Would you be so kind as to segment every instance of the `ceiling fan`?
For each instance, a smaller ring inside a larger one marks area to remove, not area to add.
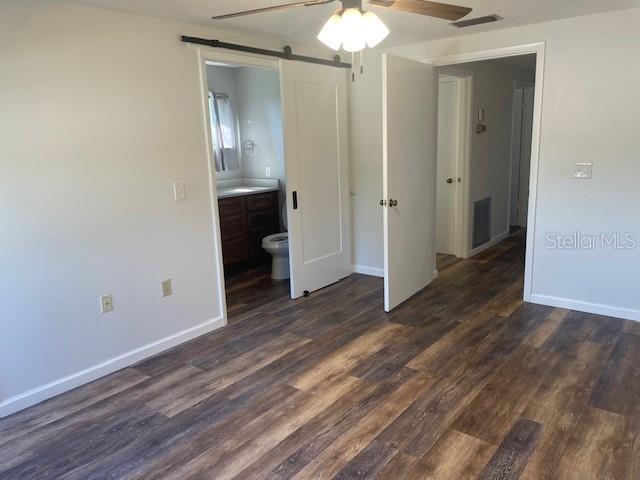
[[[363,0],[340,0],[342,4],[341,8],[336,9],[319,34],[317,39],[337,52],[341,47],[348,52],[355,52],[362,51],[366,46],[373,48],[388,36],[389,30],[379,18],[372,12],[365,12],[362,8]],[[379,7],[454,21],[459,19],[471,12],[471,8],[424,0],[368,0],[369,4]],[[304,0],[212,17],[213,20],[222,20],[242,16],[299,7],[310,7],[333,3],[338,0]]]

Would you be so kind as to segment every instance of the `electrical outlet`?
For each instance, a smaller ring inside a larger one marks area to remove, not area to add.
[[[174,189],[174,200],[177,201],[182,201],[186,199],[186,188],[184,182],[180,181],[176,181],[173,185]]]
[[[267,178],[271,177],[271,169],[270,167],[266,167],[265,170],[265,174]]]
[[[112,311],[113,311],[113,304],[112,295],[106,295],[101,297],[100,298],[100,309],[102,314],[108,313]]]
[[[165,297],[172,295],[172,283],[171,279],[166,279],[162,281],[162,296]]]

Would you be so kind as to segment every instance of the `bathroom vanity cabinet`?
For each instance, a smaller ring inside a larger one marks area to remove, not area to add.
[[[227,266],[269,258],[268,254],[262,249],[262,239],[266,236],[279,232],[278,190],[269,192],[251,193],[218,199],[222,242],[223,258],[224,266]]]

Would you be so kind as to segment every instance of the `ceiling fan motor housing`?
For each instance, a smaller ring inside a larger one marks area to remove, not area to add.
[[[343,8],[344,9],[355,8],[361,10],[362,10],[362,0],[342,0]]]

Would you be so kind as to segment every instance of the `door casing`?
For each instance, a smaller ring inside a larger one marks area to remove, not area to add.
[[[534,99],[529,186],[529,193],[527,219],[525,267],[524,288],[523,301],[531,302],[533,294],[533,262],[536,246],[535,240],[536,234],[536,224],[540,154],[540,144],[542,117],[542,106],[544,83],[546,42],[537,42],[535,43],[525,44],[492,49],[468,52],[458,54],[424,58],[423,61],[437,66],[458,67],[463,68],[465,63],[530,54],[536,54],[536,80],[534,88]]]

